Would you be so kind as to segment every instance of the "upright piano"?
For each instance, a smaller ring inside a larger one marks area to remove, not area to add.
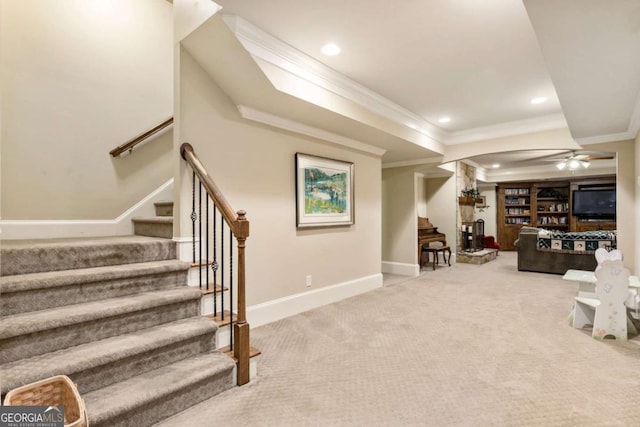
[[[417,231],[418,239],[418,260],[420,265],[422,262],[421,258],[422,252],[422,245],[427,244],[427,245],[432,242],[442,242],[443,246],[446,246],[446,235],[437,231],[437,227],[435,227],[430,223],[428,218],[418,217],[418,227]]]

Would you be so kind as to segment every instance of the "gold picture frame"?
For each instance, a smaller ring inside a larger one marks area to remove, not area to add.
[[[313,227],[346,226],[354,224],[354,163],[332,159],[301,153],[296,153],[295,159],[296,167],[296,227],[301,228]]]

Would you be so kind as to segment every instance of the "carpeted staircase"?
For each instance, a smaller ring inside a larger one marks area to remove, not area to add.
[[[77,385],[86,405],[91,426],[149,426],[233,386],[234,361],[216,350],[215,336],[218,325],[200,314],[201,290],[186,286],[189,263],[177,261],[175,242],[171,241],[172,205],[160,204],[156,206],[157,217],[134,221],[136,233],[144,235],[69,239],[2,241],[0,252],[0,308],[0,383],[2,394],[18,386],[59,374],[68,375]]]

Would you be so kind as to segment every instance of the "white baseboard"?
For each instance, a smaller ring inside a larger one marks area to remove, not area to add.
[[[416,264],[398,263],[396,262],[382,261],[382,272],[384,273],[414,277],[419,276],[420,272],[420,266]]]
[[[216,348],[219,349],[230,345],[230,330],[229,326],[226,326],[219,328],[216,334]]]
[[[302,293],[293,295],[252,306],[247,307],[247,319],[252,328],[266,324],[335,302],[382,287],[383,281],[382,274],[378,273],[373,275]]]
[[[115,219],[94,220],[0,220],[0,235],[2,239],[31,239],[98,236],[133,235],[133,227],[132,218],[139,216],[154,216],[154,202],[173,200],[173,177],[157,189]]]
[[[177,258],[182,261],[191,262],[193,261],[193,237],[174,237],[173,240],[176,244]],[[198,250],[199,238],[195,239],[196,246],[196,250]],[[200,255],[195,255],[197,259]],[[207,257],[202,257],[205,259]],[[198,285],[196,282],[196,286]]]

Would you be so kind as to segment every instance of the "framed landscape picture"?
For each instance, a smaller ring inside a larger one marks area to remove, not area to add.
[[[296,224],[297,228],[350,225],[354,223],[354,194],[353,190],[354,170],[353,163],[325,158],[296,152]]]

